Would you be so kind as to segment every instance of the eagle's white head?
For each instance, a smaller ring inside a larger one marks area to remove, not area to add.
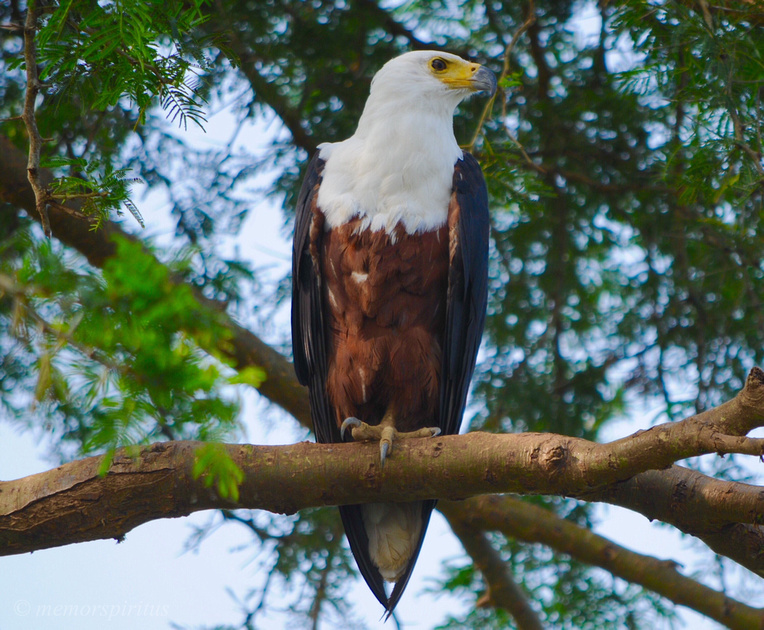
[[[477,63],[472,63],[450,53],[431,51],[417,51],[404,54],[389,61],[380,69],[372,80],[371,89],[362,120],[370,107],[400,106],[404,104],[417,108],[434,109],[446,108],[449,115],[453,115],[454,109],[464,98],[476,92],[487,92],[492,96],[497,86],[495,75]]]
[[[458,103],[475,92],[495,93],[496,79],[492,72],[478,64],[469,62],[455,55],[437,51],[417,51],[404,54],[387,62],[373,78],[370,93],[354,135],[340,143],[325,143],[319,146],[320,156],[326,163],[318,198],[319,206],[326,216],[328,228],[340,225],[359,215],[364,217],[364,227],[392,233],[398,223],[402,223],[409,234],[434,229],[446,222],[454,165],[462,155],[453,133],[453,116]]]

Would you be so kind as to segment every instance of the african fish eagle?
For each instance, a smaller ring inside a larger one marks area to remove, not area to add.
[[[308,387],[314,428],[319,443],[337,443],[344,439],[380,441],[381,465],[392,452],[394,440],[458,433],[483,329],[486,309],[489,221],[486,186],[476,158],[460,149],[453,134],[453,116],[458,103],[474,92],[495,93],[496,78],[487,68],[443,52],[417,50],[390,60],[373,78],[370,93],[354,135],[342,142],[321,144],[309,165],[297,203],[293,255],[292,329],[295,367],[299,381]],[[410,578],[436,500],[340,506],[340,512],[349,543],[364,579],[390,615]],[[384,581],[396,583],[389,597]]]

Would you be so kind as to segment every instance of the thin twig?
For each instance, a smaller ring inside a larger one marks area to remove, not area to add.
[[[27,167],[27,177],[35,195],[36,209],[41,218],[41,224],[46,237],[50,238],[51,232],[48,210],[47,192],[39,181],[40,159],[41,149],[43,141],[38,129],[35,114],[35,103],[40,87],[37,70],[35,38],[37,26],[37,16],[35,0],[29,0],[24,30],[24,53],[27,79],[24,106],[22,117],[29,135],[29,151]]]
[[[528,16],[526,20],[513,35],[504,52],[502,71],[498,80],[500,86],[502,82],[508,75],[510,70],[510,62],[511,54],[519,39],[535,22],[536,18],[534,0],[530,0],[529,7]],[[496,94],[494,94],[484,107],[472,138],[467,148],[472,152],[486,122],[489,118],[496,98]],[[503,106],[502,110],[503,116],[506,112]]]

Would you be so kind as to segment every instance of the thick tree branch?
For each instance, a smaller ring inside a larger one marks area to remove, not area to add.
[[[291,363],[284,357],[248,330],[239,325],[224,313],[220,313],[221,322],[231,333],[231,337],[222,341],[217,349],[223,355],[233,359],[235,367],[239,369],[249,366],[260,366],[266,371],[267,378],[258,391],[267,398],[286,410],[305,426],[311,427],[309,407],[305,389],[296,380]],[[134,236],[125,233],[117,223],[109,221],[102,222],[98,230],[94,230],[90,219],[78,212],[78,206],[74,203],[67,206],[51,205],[49,211],[50,225],[53,235],[61,241],[82,253],[93,266],[102,267],[108,258],[116,254],[115,236],[135,240]],[[12,206],[23,208],[31,218],[40,221],[40,216],[35,210],[35,199],[26,177],[26,158],[7,138],[0,136],[0,200],[10,205],[0,205],[0,212],[12,212]],[[194,291],[201,303],[219,311],[219,304],[203,297],[198,291]],[[39,179],[44,185],[54,179],[47,169],[40,169]]]
[[[677,570],[675,563],[632,552],[587,529],[560,518],[552,512],[513,497],[503,496],[480,496],[461,502],[441,502],[438,507],[450,521],[460,522],[468,529],[500,531],[509,537],[533,543],[542,543],[591,565],[598,566],[623,579],[643,586],[677,603],[691,608],[731,628],[747,629],[764,628],[764,610],[752,608],[680,574]]]
[[[321,445],[308,443],[285,446],[228,445],[224,448],[245,474],[237,505],[221,498],[200,479],[194,479],[192,473],[197,442],[167,442],[146,447],[134,458],[118,452],[106,476],[98,476],[101,457],[92,457],[16,481],[0,482],[0,555],[8,555],[101,538],[121,538],[134,527],[150,520],[182,516],[204,509],[240,507],[290,513],[311,506],[438,497],[454,498],[494,491],[540,492],[540,488],[554,488],[560,477],[546,475],[537,467],[538,483],[522,473],[530,453],[541,452],[550,439],[566,440],[560,436],[536,434],[497,435],[474,433],[469,435],[407,441],[397,445],[386,467],[380,470],[376,444]],[[751,628],[752,618],[764,621],[764,615],[678,574],[672,565],[621,549],[604,539],[545,510],[510,497],[480,496],[461,503],[442,502],[440,506],[487,578],[491,590],[487,601],[521,615],[527,613],[487,541],[467,534],[469,529],[496,530],[523,540],[542,543],[646,587],[732,627]],[[763,572],[760,547],[746,549],[750,556],[741,563]],[[710,528],[707,517],[692,525],[702,531]],[[753,520],[764,519],[764,505],[760,508]],[[678,499],[673,506],[680,514],[685,506]],[[578,453],[578,467],[586,468],[585,458]],[[534,628],[531,616],[524,627]],[[723,511],[722,501],[712,508]],[[603,479],[611,473],[601,470]]]
[[[589,501],[599,501],[621,506],[644,515],[651,520],[659,520],[697,537],[718,554],[729,557],[764,578],[764,563],[761,558],[761,551],[764,547],[764,528],[759,525],[764,522],[764,492],[761,487],[741,483],[718,480],[679,466],[673,466],[667,470],[654,470],[641,473],[633,478],[577,497]]]
[[[607,498],[605,489],[626,481],[638,484],[640,473],[660,474],[670,460],[717,451],[718,433],[707,427],[732,421],[747,424],[745,414],[760,418],[760,408],[750,405],[764,387],[762,371],[754,369],[745,387],[733,400],[700,416],[635,434],[629,449],[629,438],[603,445],[564,436],[537,433],[502,435],[475,433],[464,436],[447,436],[396,444],[391,465],[380,471],[376,445],[369,444],[316,445],[307,443],[277,447],[227,445],[227,450],[247,476],[241,488],[241,507],[258,508],[278,512],[292,512],[310,506],[407,499],[460,498],[494,492],[561,494],[570,496]],[[73,485],[94,485],[87,495],[119,494],[108,488],[119,478],[121,488],[141,487],[132,506],[126,498],[120,500],[120,511],[136,520],[118,531],[119,536],[141,522],[164,516],[186,514],[199,509],[229,506],[188,478],[195,443],[179,442],[153,445],[135,462],[124,457],[117,459],[108,477],[94,477],[100,458],[88,458],[27,479],[0,484],[0,544],[7,554],[91,539],[71,523],[55,525],[55,537],[43,536],[43,544],[26,531],[40,526],[37,510],[44,505],[43,515],[56,514],[63,507],[57,502]],[[722,496],[694,521],[681,523],[687,533],[716,534],[732,525],[745,527],[764,521],[764,496],[748,502],[745,510],[734,504],[732,513],[743,518],[725,520],[726,497]],[[103,505],[90,506],[91,513],[84,519],[89,506],[86,501],[72,513],[78,523],[87,522],[99,532],[96,537],[111,537],[119,519],[106,518]],[[187,491],[174,490],[170,499],[182,501],[168,508],[166,495],[143,486],[146,474],[155,475],[154,464],[161,460],[163,473],[176,477]],[[758,553],[746,554],[747,546],[729,557],[764,575],[764,559]],[[683,507],[673,485],[663,489],[672,493],[672,509]],[[730,488],[744,494],[752,487],[734,483]],[[619,501],[640,503],[639,499],[620,496]],[[14,523],[21,523],[22,529],[12,535]],[[62,539],[61,531],[70,532],[71,538]],[[683,469],[674,467],[669,474],[676,475]],[[59,477],[66,469],[64,486]],[[201,494],[208,495],[208,502],[201,501]],[[76,492],[71,501],[78,503]]]

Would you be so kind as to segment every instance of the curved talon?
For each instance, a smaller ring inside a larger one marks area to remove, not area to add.
[[[440,435],[442,432],[442,430],[438,427],[433,427],[432,429],[431,427],[432,435],[431,437],[435,437]]]
[[[344,441],[345,432],[349,426],[350,427],[357,428],[361,426],[362,422],[358,418],[352,417],[347,417],[343,422],[340,428],[341,435],[341,439]]]
[[[397,438],[398,433],[393,426],[384,426],[381,431],[380,436],[380,450],[381,466],[383,466],[388,453],[392,451],[393,441]]]

